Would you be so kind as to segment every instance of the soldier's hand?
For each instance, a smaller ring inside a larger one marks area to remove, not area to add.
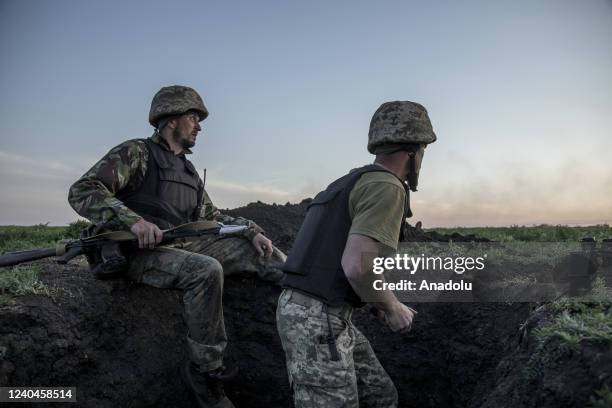
[[[138,237],[139,248],[153,248],[161,242],[163,237],[163,233],[158,226],[143,219],[141,219],[133,224],[130,230]]]
[[[406,332],[410,330],[414,316],[419,312],[405,305],[398,301],[394,305],[391,309],[386,311],[378,310],[378,317],[388,325],[393,332]]]
[[[272,255],[273,249],[272,242],[267,238],[263,234],[259,233],[252,239],[252,244],[260,256],[264,256],[268,258]]]

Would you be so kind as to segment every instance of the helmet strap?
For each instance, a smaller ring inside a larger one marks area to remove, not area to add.
[[[162,130],[167,124],[171,118],[170,117],[160,118],[157,124],[157,128],[156,128],[159,133],[161,133]]]
[[[411,191],[416,192],[418,184],[418,174],[416,171],[416,162],[415,153],[410,153],[408,158],[409,162],[409,170],[407,176],[407,185]]]
[[[406,188],[406,200],[405,217],[408,218],[412,217],[413,215],[410,204],[410,189],[408,188]]]

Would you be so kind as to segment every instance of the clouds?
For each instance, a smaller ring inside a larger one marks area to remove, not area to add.
[[[66,164],[60,161],[35,158],[0,151],[0,182],[4,191],[0,198],[0,225],[10,224],[27,225],[49,222],[53,225],[64,225],[77,219],[78,215],[72,210],[67,201],[68,188],[77,180],[85,170],[87,166]],[[279,180],[264,180],[255,184],[223,179],[221,174],[210,172],[207,178],[206,187],[214,202],[220,208],[233,208],[258,200],[269,203],[299,202],[306,197],[311,196],[319,190],[311,182],[297,188],[293,186],[279,187]],[[86,160],[73,158],[73,161],[83,162]]]
[[[3,183],[17,178],[23,181],[32,179],[52,181],[65,180],[72,177],[77,173],[76,169],[60,161],[54,160],[40,160],[31,158],[27,156],[9,153],[0,151],[0,179]]]
[[[64,225],[78,217],[68,205],[66,199],[69,186],[80,176],[78,169],[57,160],[42,160],[20,155],[0,151],[0,183],[2,187],[2,195],[0,195],[0,224],[15,224],[28,225],[47,222]]]

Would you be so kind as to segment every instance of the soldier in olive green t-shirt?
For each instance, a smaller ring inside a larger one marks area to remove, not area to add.
[[[360,288],[367,287],[373,275],[362,264],[362,254],[380,252],[380,244],[397,251],[401,228],[409,209],[406,182],[411,191],[416,191],[419,170],[426,145],[436,140],[425,107],[412,102],[398,101],[383,104],[374,115],[370,126],[368,150],[377,156],[373,165],[363,166],[336,180],[313,199],[284,268],[286,274],[285,289],[279,298],[277,312],[277,326],[285,354],[289,381],[292,387],[295,407],[393,408],[398,406],[398,394],[393,382],[377,358],[368,340],[351,321],[353,308],[368,300],[360,296]],[[380,291],[380,297],[371,303],[381,319],[394,331],[404,331],[410,328],[415,311],[397,300],[392,291]]]

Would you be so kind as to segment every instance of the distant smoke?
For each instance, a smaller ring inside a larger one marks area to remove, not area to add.
[[[470,174],[461,174],[461,165],[454,175],[448,175],[446,181],[437,176],[432,185],[427,184],[429,168],[423,176],[421,191],[413,196],[414,221],[423,219],[425,226],[486,226],[546,224],[562,224],[575,225],[612,223],[612,172],[609,166],[587,161],[580,162],[568,160],[551,169],[546,169],[533,164],[501,164],[493,171],[478,171],[472,168]]]

